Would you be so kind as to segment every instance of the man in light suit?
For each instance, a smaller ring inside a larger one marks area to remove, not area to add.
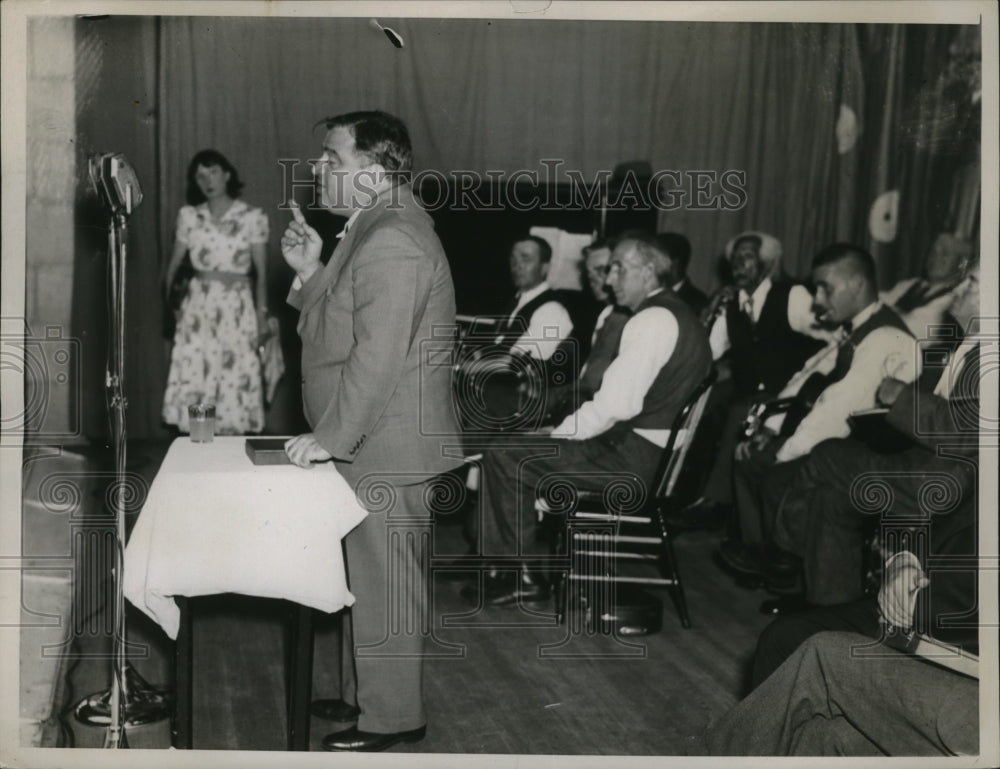
[[[344,632],[346,682],[341,701],[328,702],[328,716],[342,721],[357,717],[356,727],[323,738],[326,750],[381,750],[395,743],[422,740],[426,722],[422,697],[423,632],[391,635],[390,611],[403,611],[404,627],[427,628],[427,599],[420,531],[412,528],[413,519],[430,519],[423,500],[427,480],[459,463],[444,456],[458,431],[451,401],[451,367],[425,365],[427,345],[448,348],[451,339],[440,334],[455,326],[454,292],[449,267],[429,215],[418,205],[404,177],[412,160],[408,132],[401,120],[381,112],[357,112],[327,119],[322,157],[314,165],[322,208],[350,217],[326,266],[321,263],[322,240],[293,202],[293,218],[281,241],[283,256],[297,274],[288,301],[300,310],[304,412],[313,431],[288,440],[285,450],[293,463],[303,468],[332,459],[370,513],[345,539],[348,583],[356,599]]]

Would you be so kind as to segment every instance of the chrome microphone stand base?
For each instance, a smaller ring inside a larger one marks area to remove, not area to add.
[[[172,700],[170,691],[150,685],[131,665],[126,663],[124,691],[125,697],[125,712],[124,725],[130,727],[143,725],[166,719],[171,714]],[[112,690],[108,688],[88,695],[79,701],[73,708],[75,720],[87,726],[106,727],[112,724],[112,713],[111,702]]]

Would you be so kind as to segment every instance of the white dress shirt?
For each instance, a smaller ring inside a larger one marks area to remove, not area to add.
[[[567,311],[560,302],[550,301],[541,305],[532,313],[527,330],[511,348],[534,358],[547,361],[556,350],[560,342],[568,337],[572,331],[573,324]],[[520,294],[517,304],[509,317],[513,318],[522,307],[550,288],[549,284],[544,281],[538,285]]]
[[[631,317],[624,326],[618,354],[605,371],[600,388],[591,400],[584,403],[553,430],[552,436],[572,440],[585,440],[601,434],[617,423],[631,419],[641,413],[645,396],[657,375],[670,358],[676,346],[679,332],[679,326],[672,312],[662,307],[647,307]],[[634,432],[661,447],[665,447],[669,436],[669,429],[647,429],[635,428]],[[651,296],[663,290],[658,288]]]
[[[918,339],[927,339],[931,337],[932,327],[947,323],[947,313],[953,298],[954,289],[940,294],[920,305],[900,314],[907,326]],[[920,282],[921,278],[910,278],[899,282],[892,288],[885,292],[880,293],[880,299],[886,304],[893,306],[916,284]]]
[[[787,317],[790,327],[796,332],[828,342],[834,336],[833,332],[819,327],[812,311],[813,298],[806,287],[801,285],[794,285],[790,290],[788,298]],[[746,313],[748,301],[752,299],[751,320],[755,324],[759,321],[762,310],[772,286],[770,277],[763,279],[751,295],[741,288],[738,294],[738,306]],[[711,329],[709,340],[714,360],[718,360],[731,346],[725,312],[716,319]]]
[[[920,364],[915,339],[895,327],[885,326],[869,332],[856,348],[848,372],[840,381],[830,384],[821,394],[813,407],[790,437],[783,444],[775,456],[778,462],[790,461],[806,454],[823,440],[849,436],[848,416],[853,412],[875,407],[875,395],[882,380],[888,376],[911,383],[919,376]],[[802,370],[793,376],[778,398],[795,396],[812,373],[829,374],[834,368],[840,343],[847,335],[841,330],[835,339],[806,362]],[[883,305],[878,301],[868,306],[852,319],[852,328],[858,328]],[[779,431],[784,413],[770,418],[766,423],[769,428]]]
[[[941,376],[933,391],[934,395],[947,399],[951,397],[953,387],[965,365],[968,354],[983,342],[987,346],[992,342],[980,334],[974,334],[964,339],[959,346],[955,349],[943,371]]]

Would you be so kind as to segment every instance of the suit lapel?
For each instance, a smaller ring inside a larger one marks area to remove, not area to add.
[[[303,304],[300,312],[303,316],[320,300],[337,281],[346,264],[353,253],[355,245],[372,226],[377,218],[377,212],[393,201],[397,204],[402,203],[404,213],[415,203],[409,200],[409,189],[407,185],[404,189],[389,192],[378,199],[371,211],[363,211],[335,248],[323,270],[317,290],[311,293],[309,300]]]
[[[361,234],[369,228],[369,223],[375,218],[363,212],[344,235],[336,246],[322,272],[317,290],[311,293],[309,301],[303,304],[300,312],[304,315],[323,298],[331,287],[335,285],[345,265],[354,249],[354,245]]]

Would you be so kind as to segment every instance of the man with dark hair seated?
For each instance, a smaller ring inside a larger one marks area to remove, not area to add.
[[[983,340],[973,336],[954,353],[932,393],[923,394],[890,378],[879,389],[891,401],[889,422],[923,443],[911,451],[923,453],[905,473],[859,446],[842,445],[841,459],[860,453],[841,477],[840,518],[852,526],[848,488],[870,473],[870,483],[897,493],[897,504],[883,519],[883,536],[896,550],[885,562],[879,596],[848,604],[801,612],[777,619],[761,634],[754,662],[752,694],[711,725],[689,753],[719,755],[975,755],[979,752],[978,701],[978,497],[975,483],[980,425],[996,434],[996,411],[984,418],[978,414],[979,350]],[[958,496],[935,500],[917,488],[929,479],[956,481]],[[961,304],[972,305],[972,283],[957,292],[952,312],[963,314]]]
[[[806,363],[802,370],[791,378],[779,397],[793,399],[793,408],[767,420],[751,438],[737,446],[733,480],[740,527],[740,538],[724,540],[718,552],[725,566],[741,574],[770,577],[773,583],[786,582],[795,576],[796,561],[769,543],[775,509],[770,504],[762,504],[762,495],[784,488],[794,478],[804,457],[825,439],[849,436],[851,413],[876,406],[875,395],[881,381],[890,376],[909,383],[915,379],[918,368],[914,339],[898,314],[878,301],[873,258],[860,247],[839,242],[823,249],[813,260],[812,277],[816,289],[815,306],[820,320],[841,326],[841,334]]]
[[[905,534],[930,573],[929,604],[918,603],[918,627],[948,641],[975,648],[975,623],[965,613],[974,608],[977,519],[977,488],[980,425],[996,434],[996,414],[979,416],[980,349],[990,343],[978,328],[979,268],[975,265],[955,292],[949,312],[969,333],[943,366],[930,367],[921,380],[928,388],[887,378],[880,386],[878,397],[888,408],[886,424],[911,440],[910,448],[891,454],[878,453],[854,438],[824,441],[803,464],[786,489],[773,536],[781,547],[803,558],[807,601],[820,607],[779,618],[762,633],[754,663],[754,684],[759,684],[811,634],[824,630],[848,630],[872,635],[878,633],[878,608],[873,598],[863,598],[862,563],[866,519],[880,513],[881,539],[897,541]],[[928,607],[939,617],[950,617],[933,626],[928,623]],[[971,564],[964,571],[960,560]]]
[[[705,293],[696,287],[687,276],[687,272],[691,257],[691,245],[687,237],[680,233],[672,232],[663,232],[656,236],[657,241],[662,250],[668,255],[671,261],[671,286],[673,291],[691,307],[695,314],[700,316],[707,306],[709,300]]]
[[[605,370],[598,391],[553,429],[541,430],[534,435],[511,435],[508,441],[484,440],[481,488],[483,555],[493,561],[506,560],[518,573],[495,571],[487,576],[484,596],[479,596],[478,582],[463,589],[463,596],[474,603],[497,605],[548,599],[549,588],[543,573],[550,549],[537,538],[534,504],[541,480],[556,473],[579,489],[602,490],[611,480],[629,479],[645,492],[652,481],[674,417],[709,371],[711,358],[706,334],[691,310],[669,288],[670,261],[650,236],[630,235],[620,240],[612,254],[608,279],[619,305],[633,311],[621,334],[616,355]],[[468,448],[473,448],[476,439],[468,435]]]
[[[460,357],[457,386],[458,391],[476,391],[484,406],[471,410],[461,408],[469,402],[459,398],[460,418],[463,428],[467,428],[485,415],[501,422],[518,411],[526,370],[539,369],[546,382],[572,380],[577,372],[578,357],[565,349],[565,345],[572,345],[573,321],[563,294],[551,288],[547,281],[552,255],[551,244],[539,237],[530,235],[513,242],[509,258],[511,278],[517,291],[492,336],[481,334],[465,341]]]
[[[782,248],[779,241],[768,233],[749,231],[736,236],[727,244],[725,254],[734,282],[715,295],[707,320],[713,357],[728,361],[731,377],[716,388],[708,407],[721,413],[714,417],[721,425],[719,441],[709,450],[711,467],[701,497],[686,508],[672,513],[667,520],[674,530],[715,528],[731,517],[733,455],[739,439],[739,428],[755,400],[776,395],[812,354],[819,350],[832,334],[818,325],[812,311],[813,299],[808,289],[783,277],[781,265]]]

